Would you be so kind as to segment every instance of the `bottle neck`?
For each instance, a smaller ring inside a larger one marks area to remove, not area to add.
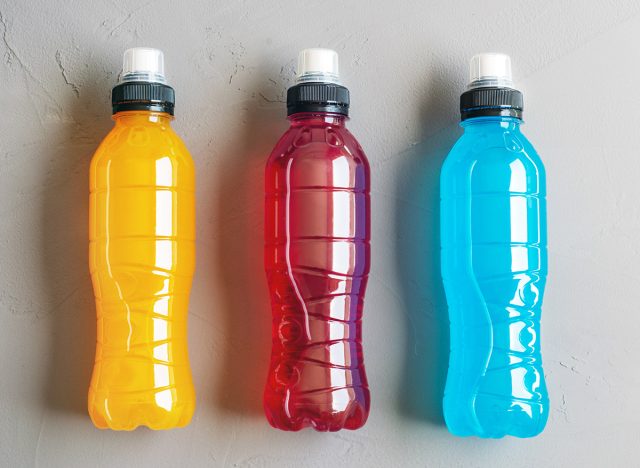
[[[327,126],[342,127],[346,126],[346,122],[349,118],[342,114],[327,112],[301,112],[287,116],[290,122],[292,127],[305,126]]]
[[[476,132],[485,132],[489,130],[512,131],[519,131],[522,120],[518,118],[509,116],[485,116],[481,117],[476,117],[467,119],[461,122],[460,126],[464,128],[465,132],[475,133]]]
[[[125,125],[129,126],[134,125],[150,125],[169,126],[174,117],[168,113],[163,112],[140,110],[136,110],[134,111],[123,111],[115,113],[112,117],[116,124],[117,125]]]

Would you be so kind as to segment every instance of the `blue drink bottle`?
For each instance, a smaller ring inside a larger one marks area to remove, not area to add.
[[[540,353],[540,322],[542,298],[547,274],[546,195],[544,166],[532,145],[521,132],[523,101],[521,92],[512,87],[510,58],[502,54],[481,54],[472,58],[470,87],[460,98],[463,134],[453,147],[443,166],[441,176],[441,264],[451,326],[451,352],[444,398],[444,416],[448,428],[454,435],[496,438],[505,436],[532,437],[540,433],[546,424],[549,406]]]

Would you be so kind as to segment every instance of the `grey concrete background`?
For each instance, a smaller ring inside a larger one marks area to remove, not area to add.
[[[0,0],[0,466],[115,466],[364,467],[377,466],[631,466],[640,456],[639,364],[640,232],[638,119],[640,59],[640,4],[636,1],[307,1],[96,1]],[[535,440],[488,440],[453,438],[443,426],[440,403],[447,358],[448,332],[437,259],[437,179],[442,159],[459,133],[456,101],[465,83],[469,56],[480,51],[501,51],[511,54],[517,83],[525,91],[527,132],[546,163],[549,187],[550,279],[544,306],[543,350],[552,408],[547,430]],[[373,263],[364,324],[365,354],[374,403],[368,424],[361,431],[320,434],[310,431],[293,434],[271,430],[261,413],[261,395],[269,353],[270,314],[262,266],[262,171],[269,151],[286,125],[283,102],[299,48],[321,45],[339,50],[344,81],[352,89],[352,128],[368,154],[373,168]],[[88,164],[93,151],[111,127],[109,99],[125,48],[144,44],[164,49],[168,76],[178,95],[176,127],[193,154],[198,170],[198,267],[192,294],[189,339],[198,403],[194,420],[185,430],[118,433],[94,429],[86,413],[86,393],[94,355],[94,307],[87,263]]]

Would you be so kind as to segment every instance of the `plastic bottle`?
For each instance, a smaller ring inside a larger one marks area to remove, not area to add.
[[[290,127],[274,148],[266,168],[265,264],[271,296],[273,316],[273,344],[270,368],[264,396],[265,411],[270,424],[279,429],[296,431],[309,426],[319,431],[333,431],[360,428],[368,418],[370,399],[362,355],[361,324],[364,295],[370,264],[370,175],[368,162],[358,142],[346,128],[350,94],[338,81],[338,56],[334,51],[323,49],[305,49],[299,55],[297,83],[288,90],[287,104]]]
[[[174,107],[174,90],[165,83],[162,51],[146,48],[126,50],[120,83],[113,89],[112,98],[115,125],[96,151],[90,167],[90,266],[97,307],[97,348],[95,365],[89,391],[88,407],[91,418],[97,427],[131,431],[141,424],[157,430],[187,425],[194,411],[195,401],[186,341],[188,302],[195,262],[195,195],[194,164],[184,144],[170,126]]]
[[[461,97],[462,126],[465,132],[453,147],[444,164],[441,175],[441,216],[442,272],[449,309],[451,329],[451,353],[444,399],[444,416],[449,430],[456,435],[499,438],[503,436],[532,437],[543,431],[548,415],[548,397],[543,373],[540,349],[540,323],[541,307],[547,272],[546,203],[545,175],[543,165],[534,148],[521,132],[523,102],[521,93],[512,87],[510,57],[500,54],[480,54],[471,60],[471,85]]]

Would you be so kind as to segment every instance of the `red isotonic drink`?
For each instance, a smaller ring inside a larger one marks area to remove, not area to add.
[[[270,423],[276,428],[295,431],[308,426],[320,431],[361,428],[369,415],[370,399],[362,353],[361,327],[364,295],[370,264],[370,175],[368,161],[356,139],[345,127],[348,105],[348,90],[334,83],[313,81],[300,83],[289,90],[288,97],[290,127],[273,150],[266,168],[265,266],[270,290],[273,315],[273,344],[270,368],[264,396],[265,413]],[[300,54],[328,54],[334,51],[307,49]],[[315,100],[311,105],[307,99],[309,95]]]

